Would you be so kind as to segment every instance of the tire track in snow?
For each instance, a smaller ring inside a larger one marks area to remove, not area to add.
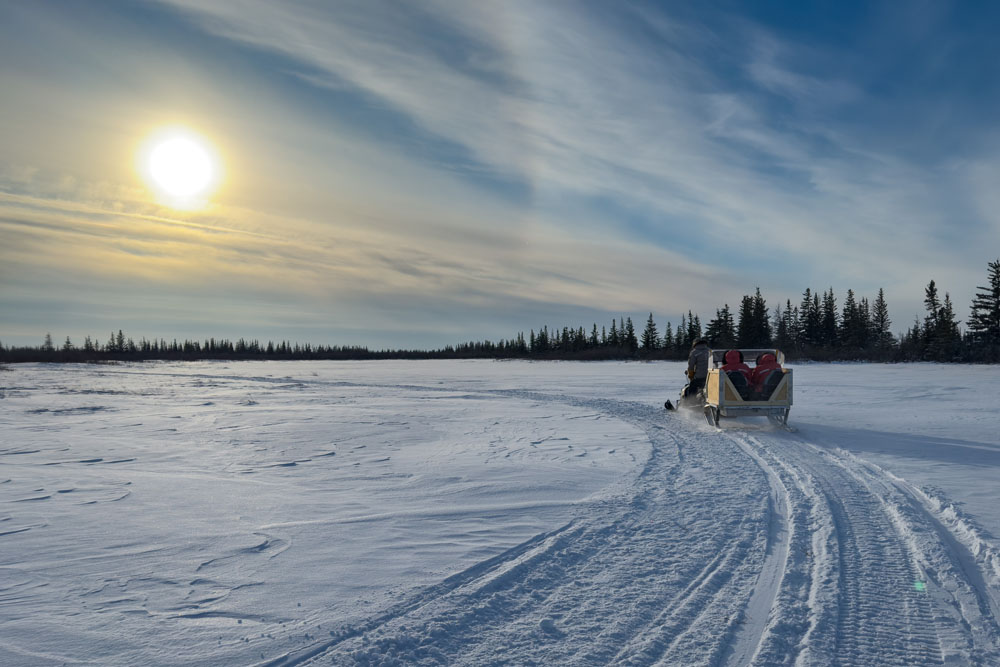
[[[937,664],[997,664],[1000,660],[995,591],[991,591],[973,555],[920,498],[920,493],[885,471],[845,452],[832,452],[812,445],[802,438],[781,433],[746,438],[764,448],[790,469],[798,470],[806,494],[821,501],[811,509],[814,517],[828,516],[827,538],[820,537],[823,520],[813,526],[815,553],[807,610],[808,630],[799,638],[800,664],[885,665]],[[798,614],[784,608],[778,612],[791,622]]]
[[[746,614],[748,623],[729,645],[727,665],[830,664],[836,652],[830,638],[817,635],[815,629],[829,624],[829,604],[823,604],[832,598],[831,587],[837,571],[830,555],[836,546],[832,517],[811,475],[775,455],[771,447],[745,432],[726,433],[744,449],[750,450],[758,464],[768,472],[770,484],[782,502],[772,516],[769,543],[772,547],[761,571]]]
[[[920,575],[902,536],[888,515],[881,510],[879,499],[845,470],[831,466],[820,480],[832,511],[839,543],[839,604],[836,631],[836,652],[842,663],[897,665],[932,664],[940,662],[941,653],[929,605],[914,585]]]
[[[951,531],[946,522],[939,518],[926,494],[892,474],[847,452],[836,453],[848,469],[855,470],[858,476],[883,489],[881,496],[884,505],[906,539],[920,571],[920,580],[929,596],[940,609],[939,634],[942,638],[945,660],[970,661],[976,664],[1000,664],[1000,625],[998,621],[997,590],[990,586],[984,570],[989,564],[983,563],[982,569],[974,552],[963,543],[962,535]]]
[[[792,539],[791,506],[790,494],[777,470],[759,454],[749,440],[734,439],[741,448],[759,465],[766,475],[771,489],[768,502],[767,554],[745,611],[745,622],[728,647],[726,665],[738,666],[751,664],[759,653],[772,613],[778,606],[778,597],[788,562]]]
[[[270,665],[423,663],[428,664],[478,664],[501,661],[516,664],[679,664],[718,663],[740,623],[767,554],[770,485],[763,469],[740,447],[715,433],[666,416],[659,408],[618,401],[590,401],[513,391],[497,393],[515,398],[581,405],[642,428],[651,443],[650,457],[634,483],[622,496],[586,505],[571,525],[531,541],[421,592],[395,608],[356,627],[343,629],[330,638],[266,663]]]
[[[486,582],[493,581],[507,575],[520,565],[550,548],[553,542],[567,535],[572,538],[578,533],[571,522],[553,531],[540,534],[494,557],[447,578],[440,583],[422,590],[418,594],[360,625],[343,629],[339,632],[330,632],[332,639],[321,641],[259,664],[274,667],[304,664],[341,643],[377,628],[391,621],[402,617],[437,599],[441,598],[477,579]]]
[[[847,452],[841,452],[840,456],[873,477],[893,486],[904,496],[909,505],[938,535],[953,563],[972,587],[969,592],[975,596],[984,622],[991,627],[995,634],[1000,635],[1000,589],[990,583],[990,570],[994,571],[992,579],[995,583],[1000,576],[998,569],[1000,555],[981,539],[975,530],[962,519],[954,515],[950,521],[942,511],[941,503],[916,486],[873,463],[861,459]]]

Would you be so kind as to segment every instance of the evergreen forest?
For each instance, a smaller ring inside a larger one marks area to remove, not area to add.
[[[331,346],[241,339],[173,340],[141,338],[138,342],[118,329],[103,343],[87,337],[78,345],[68,337],[60,346],[47,333],[40,346],[0,346],[0,362],[94,362],[221,359],[230,360],[277,359],[293,360],[312,359],[343,360],[461,358],[600,360],[685,360],[694,341],[703,337],[715,348],[779,348],[789,360],[840,360],[894,362],[922,361],[1000,363],[1000,259],[989,263],[985,285],[977,287],[964,328],[957,319],[949,293],[942,294],[933,279],[924,289],[925,314],[904,330],[894,335],[883,290],[870,299],[849,289],[840,300],[831,287],[821,293],[807,287],[796,304],[789,299],[770,308],[758,287],[752,295],[744,295],[734,311],[728,303],[715,309],[714,316],[704,322],[699,314],[689,310],[676,325],[669,321],[660,329],[651,311],[640,332],[630,317],[622,317],[601,325],[550,328],[548,324],[505,340],[467,342],[435,350],[374,350],[358,346]]]

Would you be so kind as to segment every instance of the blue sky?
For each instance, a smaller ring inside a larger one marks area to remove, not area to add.
[[[990,3],[896,3],[310,2],[167,0],[141,3],[4,2],[0,18],[0,342],[35,343],[45,334],[101,337],[121,327],[134,336],[242,336],[383,347],[428,347],[474,339],[506,337],[541,326],[589,326],[621,315],[677,322],[690,308],[706,320],[759,285],[770,306],[798,300],[805,287],[871,297],[884,287],[897,332],[922,313],[923,286],[931,279],[951,294],[960,318],[1000,248],[997,103],[1000,57],[993,36],[1000,9]],[[185,125],[208,140],[221,156],[224,183],[203,209],[178,211],[156,199],[136,169],[137,150],[159,127]]]

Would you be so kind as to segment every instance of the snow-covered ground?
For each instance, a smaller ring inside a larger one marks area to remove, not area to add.
[[[0,372],[0,665],[508,664],[826,665],[1000,664],[1000,415],[1000,373],[989,366],[806,364],[796,366],[795,432],[776,430],[760,420],[730,420],[716,431],[702,417],[662,411],[682,380],[681,363],[271,362],[111,365],[17,365]]]

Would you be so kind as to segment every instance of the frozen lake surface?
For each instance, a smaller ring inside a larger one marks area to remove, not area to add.
[[[790,433],[757,419],[725,421],[718,431],[699,416],[663,412],[662,402],[678,393],[682,363],[391,362],[270,362],[92,365],[13,365],[0,376],[0,665],[485,664],[781,664],[824,665],[1000,664],[1000,414],[1000,374],[994,366],[798,364]]]

